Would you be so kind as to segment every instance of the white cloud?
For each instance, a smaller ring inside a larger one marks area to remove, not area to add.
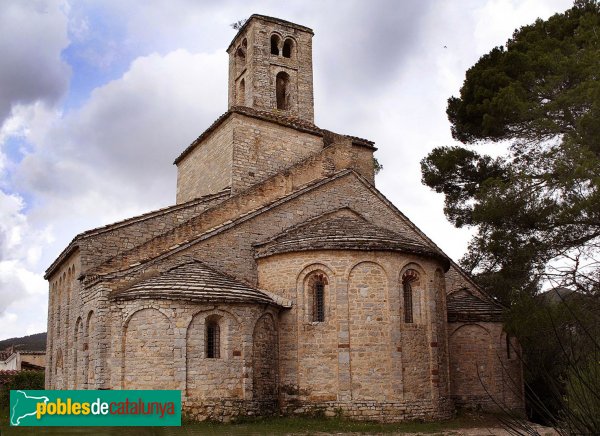
[[[56,219],[67,214],[95,215],[97,225],[116,212],[120,215],[132,209],[146,208],[150,205],[162,205],[174,202],[175,176],[173,160],[213,119],[226,109],[226,83],[220,79],[226,74],[227,62],[224,54],[191,54],[183,49],[161,56],[156,54],[136,59],[123,77],[95,90],[84,106],[68,114],[46,131],[43,137],[29,137],[35,149],[22,160],[16,171],[16,185],[19,189],[33,193],[43,205],[31,212],[39,219]]]
[[[62,50],[68,44],[67,33],[67,19],[62,8],[62,1],[31,1],[5,0],[0,3],[0,57],[2,64],[0,71],[0,126],[15,104],[28,104],[41,100],[53,103],[63,96],[67,89],[69,81],[70,69],[60,56]]]
[[[34,272],[41,253],[40,246],[48,242],[46,231],[38,231],[31,228],[26,217],[22,211],[24,205],[22,199],[15,195],[9,195],[0,190],[0,338],[13,336],[21,330],[11,327],[15,320],[15,313],[24,314],[23,318],[35,324],[44,320],[46,316],[47,284],[40,273]]]

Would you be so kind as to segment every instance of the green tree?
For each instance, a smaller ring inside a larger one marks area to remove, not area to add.
[[[580,0],[565,12],[516,30],[505,46],[493,49],[468,70],[459,97],[450,97],[447,109],[453,137],[467,146],[440,147],[434,150],[421,162],[423,182],[437,192],[445,194],[445,214],[457,226],[473,226],[478,230],[460,264],[475,274],[480,284],[507,305],[520,293],[535,294],[544,282],[585,292],[598,292],[600,268],[600,6],[596,0]],[[495,158],[474,151],[473,146],[499,146],[492,143],[501,143],[507,151]]]
[[[421,163],[423,183],[445,196],[445,214],[457,227],[473,226],[476,232],[461,263],[486,290],[510,307],[506,314],[506,329],[522,343],[530,415],[557,426],[562,434],[600,434],[600,420],[585,419],[600,410],[599,366],[600,362],[600,272],[600,6],[596,0],[577,0],[569,10],[516,30],[505,46],[494,48],[468,70],[459,96],[448,99],[447,112],[454,138],[464,145],[435,148]],[[577,291],[570,304],[549,302],[537,295],[542,287]],[[488,147],[490,153],[478,153],[478,148]]]

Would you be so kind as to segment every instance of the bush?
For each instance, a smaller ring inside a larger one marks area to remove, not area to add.
[[[4,385],[0,386],[0,409],[9,407],[10,390],[16,390],[20,389],[25,390],[43,390],[45,385],[45,375],[43,371],[20,371],[8,377],[7,381]]]

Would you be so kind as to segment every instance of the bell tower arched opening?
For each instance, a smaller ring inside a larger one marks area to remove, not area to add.
[[[282,71],[277,74],[275,82],[276,84],[276,106],[278,110],[290,110],[290,77],[287,73]]]
[[[312,42],[313,32],[310,28],[286,21],[261,15],[252,15],[238,31],[227,50],[230,58],[229,79],[229,98],[228,107],[243,106],[261,111],[285,111],[286,116],[300,119],[310,123],[314,122],[313,74],[312,67]],[[241,89],[242,78],[245,86],[244,90]]]

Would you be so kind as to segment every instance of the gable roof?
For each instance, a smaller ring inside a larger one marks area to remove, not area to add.
[[[327,213],[295,227],[287,230],[264,242],[254,244],[257,250],[256,257],[264,257],[279,253],[298,251],[328,249],[369,250],[388,250],[414,253],[438,257],[444,260],[447,268],[449,265],[448,258],[439,251],[435,250],[415,238],[399,234],[371,223],[359,214],[346,208]]]
[[[473,294],[470,290],[464,288],[450,294],[447,299],[448,322],[471,321],[501,321],[501,317],[503,310],[501,306],[492,300],[483,299]]]
[[[113,223],[88,230],[78,234],[74,237],[68,245],[45,271],[44,278],[48,279],[51,275],[67,257],[78,249],[80,241],[101,234],[112,231],[116,229],[141,222],[186,208],[191,207],[220,198],[227,198],[230,194],[230,188],[226,188],[216,193],[210,194],[193,199],[183,203],[180,203],[148,212]]]
[[[141,281],[126,289],[112,293],[109,298],[117,300],[152,299],[187,300],[197,302],[257,303],[284,306],[281,301],[275,301],[269,294],[249,286],[197,260],[194,260],[174,267],[158,275]]]

